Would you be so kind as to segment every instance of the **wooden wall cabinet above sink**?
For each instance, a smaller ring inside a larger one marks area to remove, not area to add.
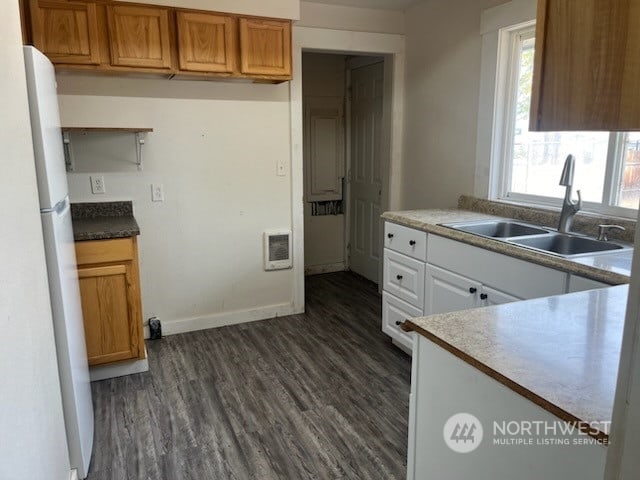
[[[108,0],[27,0],[23,5],[23,24],[31,26],[25,37],[25,43],[31,43],[46,54],[58,69],[116,73],[150,74],[163,76],[244,78],[280,82],[291,79],[291,20],[246,17],[224,13],[190,10],[146,4],[142,5]]]
[[[637,25],[640,14],[640,0],[538,0],[535,61],[531,110],[531,130],[550,131],[581,130],[627,131],[640,130],[640,30]]]

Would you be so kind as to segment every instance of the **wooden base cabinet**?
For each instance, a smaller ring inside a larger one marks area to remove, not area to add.
[[[145,357],[136,237],[129,238],[76,242],[76,252],[86,341],[89,364],[91,366],[132,359],[140,359]]]

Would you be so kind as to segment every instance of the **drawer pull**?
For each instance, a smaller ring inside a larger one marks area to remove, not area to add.
[[[395,323],[398,327],[399,326],[404,322],[400,320],[396,320]]]
[[[416,242],[417,241],[411,240],[409,242],[410,247],[411,246],[415,246]]]
[[[392,233],[388,233],[387,236],[390,240],[391,239],[394,237],[394,234]]]
[[[488,298],[488,294],[484,293],[483,292],[480,296],[481,300],[486,300]]]
[[[403,276],[401,275],[396,275],[396,279],[398,280],[402,280],[403,278]]]
[[[469,289],[469,293],[474,294],[477,292],[477,288],[473,287],[470,287]]]

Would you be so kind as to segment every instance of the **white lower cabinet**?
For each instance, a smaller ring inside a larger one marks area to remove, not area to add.
[[[383,290],[388,292],[412,305],[422,311],[424,302],[425,263],[402,254],[386,249],[384,253],[383,276]]]
[[[405,320],[422,316],[422,310],[418,309],[386,292],[383,292],[382,301],[383,321],[382,330],[394,340],[410,350],[412,349],[414,334],[402,330],[400,326]]]
[[[385,241],[383,275],[383,311],[382,330],[407,349],[411,349],[412,337],[401,330],[396,323],[411,318],[543,297],[578,291],[605,287],[605,284],[559,271],[478,247],[395,224],[386,223],[385,227],[386,237]]]
[[[610,285],[593,280],[575,275],[570,275],[569,281],[568,292],[569,293],[584,291],[602,288],[608,287]]]
[[[495,289],[483,285],[480,296],[481,306],[488,306],[504,304],[519,301],[523,299]]]
[[[425,307],[424,311],[425,315],[440,313],[444,313],[471,308],[477,306],[481,285],[480,283],[468,278],[432,265],[426,264],[426,270]]]
[[[494,427],[494,423],[512,422],[516,425],[529,425],[529,432],[535,432],[531,424],[555,425],[559,418],[421,335],[415,333],[412,365],[408,443],[407,480],[558,480],[563,479],[602,480],[608,446],[586,443],[590,439],[579,433],[564,434],[565,445],[553,445],[545,435],[530,435],[523,430],[522,439],[532,441],[531,445],[513,445],[504,442],[518,438],[500,434]],[[462,454],[455,450],[458,443],[451,435],[446,442],[443,431],[448,421],[458,413],[472,414],[484,431],[482,437],[474,436],[459,441],[465,444],[467,440],[478,442],[474,451]]]

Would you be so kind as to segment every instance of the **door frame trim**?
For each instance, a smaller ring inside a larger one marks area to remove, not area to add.
[[[387,186],[383,190],[381,206],[383,210],[399,209],[401,194],[400,190],[402,167],[404,104],[405,35],[363,32],[294,26],[292,48],[293,78],[289,83],[290,93],[291,133],[291,206],[293,241],[293,311],[304,312],[304,207],[303,145],[302,78],[302,50],[326,53],[351,54],[381,56],[385,58],[384,81],[385,87],[383,117],[388,122],[382,130],[381,148],[388,153],[388,160],[384,174]],[[379,276],[383,273],[380,267]]]

